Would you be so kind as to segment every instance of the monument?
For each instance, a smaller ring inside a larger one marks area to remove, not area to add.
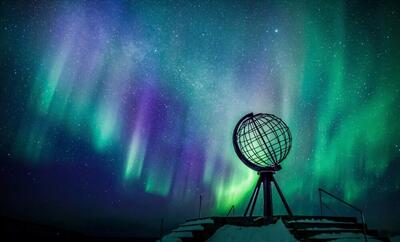
[[[244,216],[252,216],[259,192],[262,186],[264,200],[263,209],[263,215],[268,220],[272,220],[273,216],[273,211],[271,183],[275,185],[277,191],[286,209],[287,213],[291,216],[293,215],[289,206],[277,182],[274,177],[274,173],[282,169],[280,164],[287,156],[291,148],[292,137],[288,126],[278,117],[271,114],[261,113],[257,114],[249,113],[240,119],[235,128],[233,134],[233,143],[235,151],[238,156],[243,163],[250,168],[258,172],[259,178],[250,199],[245,211]]]

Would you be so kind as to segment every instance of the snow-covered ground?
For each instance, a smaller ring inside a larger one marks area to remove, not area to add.
[[[208,224],[212,224],[215,222],[210,218],[204,218],[206,219],[192,220],[194,221],[185,222],[183,225],[187,226],[190,225]]]
[[[231,225],[226,225],[218,229],[207,241],[210,242],[244,242],[242,241],[251,242],[292,242],[297,241],[282,222],[282,220],[278,220],[276,224],[272,224],[264,226],[254,227],[247,227]],[[192,237],[192,232],[184,232],[191,229],[192,231],[205,229],[201,224],[213,224],[213,219],[202,219],[184,223],[184,224],[173,232],[163,237],[162,242],[179,242],[181,241],[179,237]],[[333,241],[335,242],[364,242],[365,240],[363,235],[355,233],[346,232],[339,234],[320,234],[313,237],[314,238],[339,238]],[[400,242],[400,236],[392,237],[391,242]],[[368,242],[375,242],[379,241],[368,235]]]
[[[165,236],[162,238],[162,242],[181,242],[181,237],[189,238],[193,236],[192,233],[187,231],[200,231],[204,229],[203,225],[209,224],[213,224],[215,222],[210,218],[206,218],[204,219],[200,219],[186,222],[169,234]]]
[[[210,238],[206,241],[213,242],[244,242],[242,241],[251,242],[292,242],[297,241],[290,233],[281,220],[279,220],[276,224],[272,224],[267,226],[253,227],[245,227],[230,225],[226,225],[217,230],[215,234]]]
[[[347,241],[352,242],[365,241],[365,239],[363,235],[359,233],[355,233],[343,232],[344,233],[336,234],[328,234],[330,233],[324,234],[319,234],[315,236],[314,236],[310,238],[317,239],[337,239],[333,241],[341,242],[345,242]],[[381,240],[377,240],[370,236],[367,236],[367,240],[370,242],[376,242]]]
[[[311,219],[304,219],[292,220],[288,222],[291,223],[296,223],[300,222],[307,223],[316,223],[314,222],[321,223],[331,223],[335,222],[335,221],[327,219],[315,219],[309,218]],[[354,222],[338,222],[341,223],[346,223],[351,224]]]
[[[190,226],[180,227],[177,229],[173,231],[177,232],[188,231],[188,230],[193,231],[200,231],[204,230],[204,227],[201,225],[192,225]]]

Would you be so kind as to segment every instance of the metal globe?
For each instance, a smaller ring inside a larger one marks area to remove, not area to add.
[[[257,114],[249,113],[242,118],[237,124],[234,130],[233,137],[233,142],[235,151],[244,164],[257,171],[276,171],[281,169],[280,164],[287,156],[291,148],[292,137],[289,128],[281,119],[274,115],[265,113],[261,113]]]

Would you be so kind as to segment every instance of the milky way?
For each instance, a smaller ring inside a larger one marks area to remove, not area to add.
[[[302,214],[319,212],[317,188],[322,187],[365,209],[372,224],[378,224],[379,214],[384,214],[384,226],[392,228],[399,224],[400,203],[394,199],[399,197],[400,124],[398,126],[400,80],[399,23],[399,10],[389,4],[348,3],[344,1],[320,2],[266,2],[114,1],[60,1],[43,3],[3,3],[1,25],[2,115],[2,192],[8,194],[2,204],[2,214],[33,218],[50,223],[72,224],[76,227],[87,229],[87,224],[75,222],[101,218],[154,225],[163,217],[172,224],[197,215],[199,195],[203,198],[203,215],[225,215],[233,204],[241,214],[258,175],[242,164],[234,152],[231,139],[234,126],[241,117],[250,112],[272,113],[282,118],[290,127],[293,137],[293,146],[276,177],[294,211]],[[32,202],[23,206],[24,196]],[[283,210],[276,201],[278,212]]]

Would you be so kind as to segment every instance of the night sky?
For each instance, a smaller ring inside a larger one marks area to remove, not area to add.
[[[248,112],[266,112],[279,116],[288,124],[293,136],[293,146],[276,177],[295,214],[319,214],[319,208],[317,188],[321,187],[364,209],[370,228],[400,229],[400,12],[395,2],[371,1],[102,1],[1,1],[0,6],[0,159],[0,215],[97,234],[128,235],[157,234],[162,217],[167,227],[197,216],[199,195],[203,198],[202,216],[225,215],[232,205],[236,206],[236,215],[241,214],[256,181],[258,175],[241,163],[232,146],[232,131],[237,121]],[[325,199],[339,214],[356,215],[331,200]],[[276,200],[275,212],[284,213],[283,207]]]

